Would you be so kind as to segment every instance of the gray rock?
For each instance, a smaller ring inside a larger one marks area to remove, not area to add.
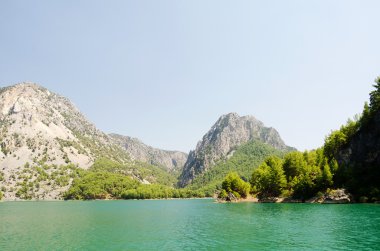
[[[238,199],[233,193],[229,192],[226,198],[226,201],[233,202],[237,202],[238,200]]]
[[[323,199],[321,203],[326,204],[340,204],[351,203],[352,201],[352,195],[348,193],[343,189],[339,189],[337,190],[333,190],[326,194]]]
[[[276,203],[280,201],[280,198],[276,197],[266,197],[265,198],[261,198],[257,201],[259,202],[262,203]]]

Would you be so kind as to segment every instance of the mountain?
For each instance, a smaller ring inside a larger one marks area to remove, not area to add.
[[[116,134],[109,134],[110,137],[120,146],[125,149],[128,154],[134,159],[148,163],[153,165],[162,167],[171,172],[178,172],[182,171],[182,169],[187,159],[188,154],[178,151],[170,151],[154,148],[145,144],[138,139],[127,136],[124,136]]]
[[[76,166],[85,169],[89,168],[97,158],[104,157],[123,163],[130,162],[128,155],[120,147],[116,146],[108,136],[99,130],[83,116],[77,108],[67,99],[33,83],[23,83],[0,89],[0,172],[2,189],[6,199],[16,198],[26,194],[26,190],[32,191],[32,197],[50,199],[58,198],[60,193],[68,188],[70,182],[55,182],[70,172]],[[63,167],[70,164],[71,168]]]
[[[130,176],[134,179],[144,183],[160,183],[169,185],[175,183],[175,177],[167,172],[163,167],[156,167],[143,162],[147,159],[136,156],[132,160],[127,151],[115,143],[115,139],[100,131],[66,98],[51,92],[45,88],[33,83],[21,83],[16,85],[0,89],[0,186],[6,200],[12,200],[17,198],[28,199],[54,199],[61,198],[63,192],[67,190],[75,177],[83,170],[94,168],[98,171],[102,170],[116,172]],[[178,159],[178,168],[181,164],[182,155]],[[167,169],[172,169],[174,164],[170,163]]]
[[[210,169],[218,163],[231,157],[239,146],[251,141],[258,141],[273,147],[275,149],[282,151],[289,151],[295,149],[285,145],[278,132],[273,128],[269,127],[265,127],[263,123],[252,116],[242,116],[242,117],[235,113],[230,113],[220,117],[208,132],[204,135],[202,139],[197,145],[195,150],[190,152],[187,160],[184,166],[183,171],[180,177],[179,185],[183,187],[189,184],[199,175]]]
[[[232,156],[226,160],[220,161],[214,166],[203,172],[195,177],[188,188],[194,190],[200,190],[209,196],[213,196],[216,188],[218,188],[228,174],[232,172],[238,173],[238,175],[246,181],[251,179],[253,171],[270,156],[284,157],[286,152],[278,150],[269,145],[257,140],[252,140],[237,147]]]

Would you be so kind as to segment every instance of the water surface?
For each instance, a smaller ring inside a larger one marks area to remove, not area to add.
[[[201,200],[102,201],[32,202],[8,202],[0,203],[0,250],[380,250],[380,205],[370,204],[336,205],[302,204],[261,204],[251,203],[229,204],[219,204],[207,199]]]

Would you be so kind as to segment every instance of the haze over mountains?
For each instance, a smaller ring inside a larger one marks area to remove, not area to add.
[[[70,186],[75,168],[87,169],[91,167],[100,159],[105,159],[122,164],[124,169],[118,171],[144,183],[159,183],[167,178],[167,184],[172,184],[170,180],[178,179],[178,184],[183,187],[191,183],[194,178],[213,167],[218,162],[229,159],[238,147],[253,140],[259,141],[281,151],[288,151],[294,149],[285,145],[276,129],[265,127],[263,123],[251,116],[240,117],[237,113],[224,114],[212,127],[189,155],[179,151],[170,151],[153,148],[132,137],[115,134],[108,135],[96,128],[69,100],[34,83],[23,83],[0,89],[0,184],[6,199],[16,199],[27,189],[31,190],[30,198],[51,199],[61,198],[62,193]]]

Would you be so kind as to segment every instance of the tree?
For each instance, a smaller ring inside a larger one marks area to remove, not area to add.
[[[371,116],[370,112],[370,108],[368,104],[368,102],[365,102],[363,109],[362,115],[360,121],[361,126],[363,126],[367,125],[369,121]]]
[[[260,197],[276,197],[280,196],[284,188],[286,187],[287,183],[286,179],[282,165],[282,159],[273,156],[266,159],[264,163],[257,169],[253,172],[251,180],[251,184],[253,188],[253,192],[258,192]]]
[[[312,197],[315,193],[315,185],[312,180],[310,176],[306,174],[302,174],[299,176],[295,177],[292,181],[293,193],[293,197],[297,199],[301,199],[303,200]]]
[[[376,111],[380,108],[380,77],[379,77],[375,80],[375,84],[372,86],[376,89],[372,91],[370,93],[370,109],[371,113],[375,112]]]
[[[226,199],[228,195],[226,191],[223,189],[222,189],[218,196],[218,198],[222,199]]]
[[[296,151],[295,152],[291,152],[286,155],[285,154],[283,168],[287,177],[288,181],[290,181],[295,177],[300,175],[303,171],[307,165],[307,163],[305,160],[304,156],[305,155],[300,152]]]
[[[347,136],[340,130],[335,130],[337,131],[333,131],[330,135],[326,137],[323,149],[324,149],[324,155],[330,159],[336,156],[336,155],[343,145],[346,144],[347,140]]]
[[[329,164],[326,162],[322,169],[322,173],[319,182],[319,189],[324,190],[332,186],[333,184],[333,176],[331,172]]]
[[[261,194],[266,193],[270,185],[270,168],[264,161],[252,174],[252,176],[250,181],[253,194],[254,193],[256,193]]]
[[[241,179],[239,175],[236,172],[232,172],[228,174],[222,184],[222,189],[226,191],[227,193],[231,192],[233,193],[234,192],[238,193],[241,197],[246,198],[249,193],[250,189],[250,184]]]

